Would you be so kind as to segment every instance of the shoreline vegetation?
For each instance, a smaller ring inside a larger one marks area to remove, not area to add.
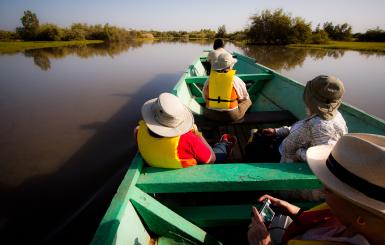
[[[100,40],[82,40],[80,41],[0,41],[0,54],[10,54],[27,50],[35,49],[48,48],[60,47],[67,46],[81,46],[85,45],[92,44],[104,43],[106,41]],[[374,52],[378,52],[385,53],[385,42],[367,42],[345,41],[330,41],[325,44],[290,44],[285,46],[292,48],[300,48],[323,49],[341,49]],[[206,39],[202,39],[192,38],[191,40],[208,40]],[[235,42],[244,45],[248,45],[243,42]],[[169,39],[151,39],[154,40],[171,40]],[[143,39],[138,39],[134,41],[143,41]],[[182,40],[186,41],[185,39]]]
[[[293,48],[303,48],[322,49],[339,49],[354,50],[358,51],[379,52],[385,52],[385,42],[366,42],[346,41],[329,41],[328,43],[322,44],[291,44],[287,45],[288,47]]]
[[[385,52],[385,31],[379,28],[369,29],[364,33],[352,33],[352,27],[347,23],[334,25],[331,21],[320,24],[313,30],[311,23],[300,17],[293,17],[282,9],[262,10],[250,16],[250,24],[242,30],[228,33],[224,24],[219,26],[217,31],[209,29],[202,29],[198,31],[172,31],[136,30],[113,26],[107,23],[103,25],[99,24],[91,25],[84,23],[74,23],[68,27],[61,27],[55,24],[49,23],[40,24],[36,14],[27,9],[20,19],[22,26],[17,27],[15,31],[0,30],[0,53],[11,53],[30,49],[76,45],[84,45],[92,43],[111,42],[135,42],[145,40],[181,40],[185,41],[198,40],[212,40],[219,38],[242,45],[278,45],[293,48],[341,49],[376,52]]]
[[[9,54],[17,52],[21,52],[27,50],[33,49],[48,48],[58,47],[69,46],[81,46],[89,44],[103,43],[105,41],[99,40],[82,40],[78,41],[0,41],[0,54]]]

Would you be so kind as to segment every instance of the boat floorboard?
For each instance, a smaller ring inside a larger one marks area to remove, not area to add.
[[[217,126],[209,127],[205,126],[201,127],[198,124],[198,127],[209,144],[212,146],[219,141],[221,136],[226,133],[237,136],[237,143],[234,147],[231,154],[226,162],[230,163],[231,162],[245,162],[246,160],[245,148],[251,134],[251,129],[258,128],[277,127],[285,125],[291,125],[280,122],[279,124],[275,123],[271,124],[232,124]]]

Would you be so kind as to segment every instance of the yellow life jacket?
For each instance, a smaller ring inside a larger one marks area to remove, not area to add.
[[[166,137],[158,138],[151,136],[145,123],[142,119],[139,123],[139,127],[137,137],[138,147],[141,154],[143,158],[149,165],[153,167],[166,168],[181,168],[196,165],[197,163],[196,159],[180,159],[178,155],[178,147],[180,136],[172,137]]]
[[[216,71],[212,70],[209,77],[208,88],[208,98],[206,98],[207,104],[208,109],[232,109],[238,107],[238,100],[237,102],[238,97],[236,92],[233,86],[233,79],[235,75],[236,71],[235,70],[231,70],[225,73],[220,73]]]

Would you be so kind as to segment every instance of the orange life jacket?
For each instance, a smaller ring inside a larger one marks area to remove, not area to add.
[[[158,138],[151,136],[145,123],[142,119],[139,123],[139,127],[137,137],[138,147],[139,151],[143,158],[149,165],[153,167],[166,168],[180,168],[192,166],[197,164],[197,160],[193,158],[189,159],[180,159],[178,155],[178,148],[180,136],[172,137],[164,137]]]
[[[225,73],[220,73],[216,71],[212,70],[210,73],[207,90],[208,98],[206,98],[206,104],[207,108],[212,109],[221,109],[225,110],[237,108],[238,104],[238,96],[235,89],[233,85],[233,79],[235,75],[236,71],[235,70],[231,70]]]

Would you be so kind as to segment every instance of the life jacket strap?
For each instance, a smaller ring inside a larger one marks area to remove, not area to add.
[[[218,103],[223,102],[233,102],[237,101],[237,99],[229,100],[221,99],[219,95],[218,98],[215,99],[211,98],[207,98],[207,100],[212,101],[217,101]]]

